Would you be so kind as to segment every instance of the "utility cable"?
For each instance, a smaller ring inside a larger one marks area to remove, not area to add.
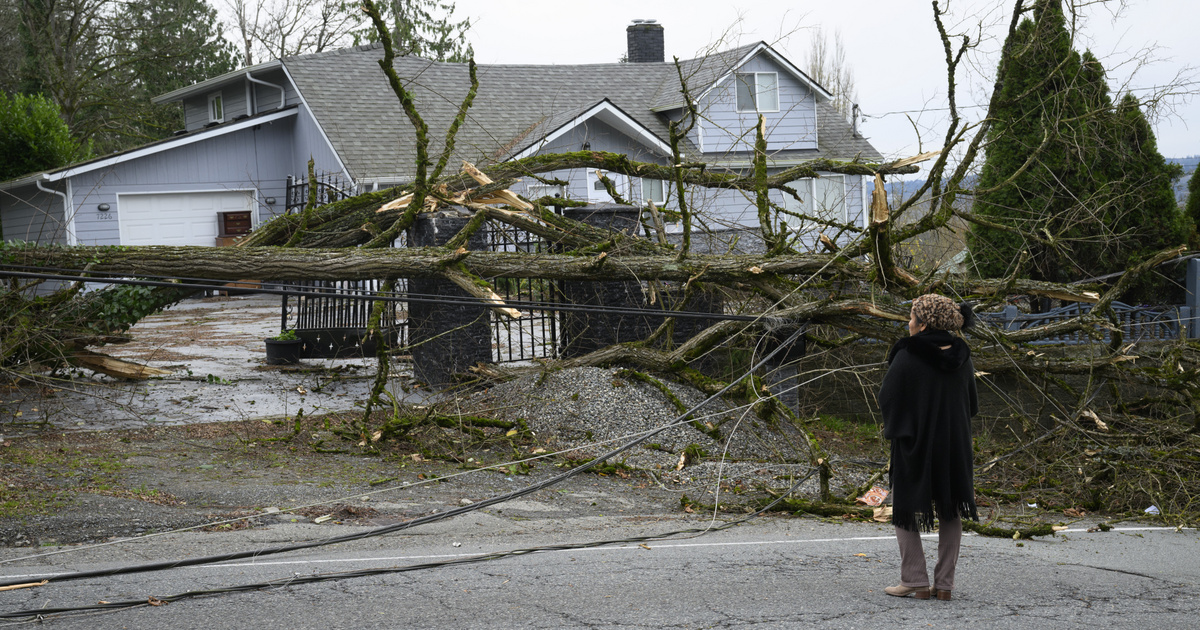
[[[224,588],[190,591],[174,595],[154,598],[156,603],[167,603],[197,597],[249,591],[336,580],[392,574],[469,564],[528,554],[594,548],[620,544],[641,543],[675,538],[686,535],[699,535],[731,528],[747,522],[769,511],[794,492],[815,473],[813,469],[767,505],[744,518],[715,527],[694,528],[665,533],[614,540],[550,545],[504,551],[440,561],[395,567],[382,567],[340,572],[322,573],[305,576],[296,576]],[[122,609],[148,605],[147,600],[127,600],[123,601],[70,607],[44,608],[0,613],[0,619],[42,618],[47,615],[75,612]]]
[[[492,470],[500,470],[515,465],[527,464],[572,452],[620,442],[641,435],[637,432],[540,454],[530,457],[498,463],[450,474],[373,490],[352,493],[344,496],[313,503],[290,506],[283,512],[292,512],[309,508],[340,503],[354,498],[370,496],[415,488],[436,483],[442,483],[461,477]],[[0,560],[0,565],[33,560],[58,555],[74,553],[110,546],[141,542],[154,538],[230,523],[269,516],[269,513],[256,513],[237,517],[207,522],[191,526],[87,545],[73,546],[69,548]],[[695,420],[702,420],[738,410],[739,406],[724,411],[703,415],[693,415],[688,419],[676,420],[666,426],[667,429],[686,425]],[[818,377],[797,386],[820,379]],[[852,369],[859,366],[851,366],[843,369]],[[753,403],[743,406],[751,407]],[[828,373],[839,371],[835,369]]]
[[[466,506],[363,532],[335,537],[323,540],[241,552],[236,552],[189,559],[159,562],[106,569],[32,578],[33,582],[44,579],[48,582],[58,582],[98,577],[155,571],[277,554],[363,539],[404,530],[449,518],[524,496],[557,484],[571,477],[591,469],[603,462],[622,453],[685,420],[701,408],[727,392],[791,344],[803,333],[804,329],[800,327],[742,376],[681,414],[668,424],[645,432],[635,439],[588,462],[551,478],[524,488],[500,495]],[[30,578],[0,580],[0,587],[28,583]]]

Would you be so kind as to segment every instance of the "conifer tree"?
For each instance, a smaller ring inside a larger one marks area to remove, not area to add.
[[[988,140],[974,212],[982,218],[1013,228],[1017,231],[973,225],[967,241],[976,271],[983,276],[1006,276],[1022,250],[1030,250],[1032,266],[1028,274],[1035,279],[1059,280],[1068,275],[1062,267],[1069,264],[1069,254],[1064,249],[1064,238],[1078,226],[1069,215],[1080,191],[1086,188],[1089,156],[1088,107],[1084,91],[1079,89],[1083,63],[1073,48],[1059,0],[1039,0],[1033,11],[1033,19],[1025,18],[1013,34],[999,65],[999,98]],[[1037,234],[1037,240],[1026,239],[1026,234]]]
[[[1007,275],[1023,249],[1032,255],[1028,275],[1037,280],[1070,281],[1120,271],[1162,249],[1186,242],[1187,224],[1175,205],[1170,183],[1176,172],[1157,150],[1155,137],[1134,96],[1126,94],[1114,108],[1103,66],[1090,51],[1074,52],[1060,0],[1038,0],[1031,18],[1021,23],[1000,66],[1001,98],[981,174],[974,212],[980,217],[1018,231],[974,224],[967,238],[972,258],[980,275]],[[1136,298],[1155,298],[1157,282],[1148,280],[1132,291]]]
[[[1200,230],[1200,167],[1197,167],[1189,180],[1188,187],[1188,194],[1184,211],[1186,219],[1191,222],[1193,232],[1191,238],[1193,248],[1197,247],[1197,236],[1196,232]]]

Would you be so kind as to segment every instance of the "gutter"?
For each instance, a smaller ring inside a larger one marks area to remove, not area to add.
[[[43,172],[42,177],[35,181],[37,187],[40,191],[60,196],[63,200],[64,218],[66,222],[66,228],[68,245],[73,246],[79,244],[75,233],[75,210],[70,201],[68,194],[51,188],[47,188],[43,185],[43,181],[49,180],[49,176]],[[68,179],[68,191],[71,184]]]
[[[286,92],[284,86],[269,83],[259,79],[254,78],[251,74],[248,69],[245,73],[245,78],[250,82],[260,84],[280,90],[280,101],[277,109],[281,109],[285,106],[286,100]],[[254,113],[252,107],[252,99],[249,98],[251,89],[247,83],[247,115],[251,117]]]

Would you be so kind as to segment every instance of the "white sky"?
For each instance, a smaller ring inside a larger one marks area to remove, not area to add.
[[[473,25],[469,36],[479,63],[579,64],[616,62],[626,49],[625,27],[635,18],[655,19],[665,27],[666,57],[693,58],[722,37],[729,43],[719,49],[765,40],[803,69],[814,27],[823,27],[831,42],[834,30],[841,32],[865,119],[859,126],[885,156],[902,157],[918,152],[918,128],[926,150],[938,146],[943,135],[946,86],[945,54],[937,35],[930,0],[659,0],[583,2],[572,0],[456,0],[455,17],[470,17]],[[1130,88],[1142,99],[1183,72],[1186,89],[1200,94],[1200,74],[1190,66],[1200,66],[1200,46],[1194,41],[1200,5],[1196,0],[1127,0],[1122,10],[1116,2],[1086,9],[1078,51],[1090,47],[1105,65],[1114,91]],[[1014,0],[941,0],[949,33],[970,33],[974,41],[982,31],[982,45],[959,75],[958,102],[960,106],[985,103],[989,85],[981,73],[991,74]],[[1169,97],[1152,117],[1161,153],[1168,158],[1200,154],[1200,99],[1184,96]],[[1147,65],[1133,61],[1150,47],[1157,62]],[[966,108],[963,116],[979,116],[980,108]]]

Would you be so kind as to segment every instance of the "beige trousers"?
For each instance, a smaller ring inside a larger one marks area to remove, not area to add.
[[[962,532],[962,521],[958,519],[947,522],[939,522],[938,545],[938,558],[935,568],[933,586],[939,590],[953,590],[955,570],[960,548]],[[920,534],[896,526],[895,530],[901,558],[901,586],[913,588],[922,588],[930,585]]]

